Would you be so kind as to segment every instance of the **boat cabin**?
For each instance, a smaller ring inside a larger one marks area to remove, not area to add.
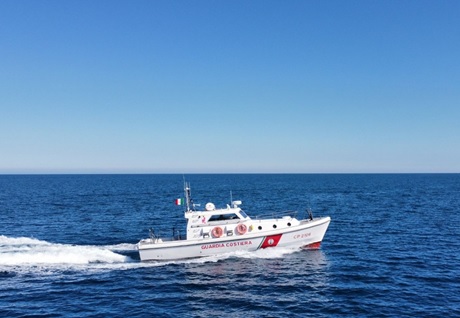
[[[187,225],[187,240],[199,239],[211,237],[218,237],[231,236],[235,234],[235,230],[239,224],[242,224],[251,219],[239,206],[242,201],[233,201],[231,208],[228,204],[226,208],[220,209],[216,209],[213,203],[207,203],[204,211],[198,211],[190,210],[186,211],[184,216],[188,220]]]

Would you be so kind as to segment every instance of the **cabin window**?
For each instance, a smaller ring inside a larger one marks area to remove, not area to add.
[[[235,219],[239,219],[239,217],[234,213],[228,213],[230,214],[225,214],[215,215],[211,216],[208,220],[208,222],[219,221],[223,221]]]
[[[240,210],[240,213],[243,218],[247,218],[249,216],[242,210]]]

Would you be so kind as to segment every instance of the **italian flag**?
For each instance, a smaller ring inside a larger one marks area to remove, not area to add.
[[[180,198],[179,198],[175,200],[175,205],[183,205],[184,203],[184,199]]]

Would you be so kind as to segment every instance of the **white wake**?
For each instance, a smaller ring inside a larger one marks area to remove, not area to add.
[[[70,265],[93,264],[102,263],[109,264],[133,262],[133,260],[129,257],[115,252],[117,246],[110,247],[106,246],[80,245],[58,244],[27,237],[18,237],[14,238],[0,235],[0,265],[20,266],[25,265],[40,265],[65,264]],[[122,244],[125,250],[128,247],[124,244]]]

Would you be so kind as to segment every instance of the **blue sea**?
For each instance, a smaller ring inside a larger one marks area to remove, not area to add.
[[[315,216],[331,216],[332,220],[320,250],[300,251],[273,248],[250,253],[237,252],[213,257],[167,262],[140,262],[134,244],[148,236],[149,227],[162,236],[171,236],[173,229],[185,232],[183,209],[174,205],[174,200],[183,196],[183,175],[0,175],[0,317],[317,317],[460,317],[460,174],[193,174],[184,176],[191,183],[194,202],[204,204],[211,202],[223,207],[231,200],[243,200],[242,208],[252,217],[293,210],[301,215],[310,207]]]

